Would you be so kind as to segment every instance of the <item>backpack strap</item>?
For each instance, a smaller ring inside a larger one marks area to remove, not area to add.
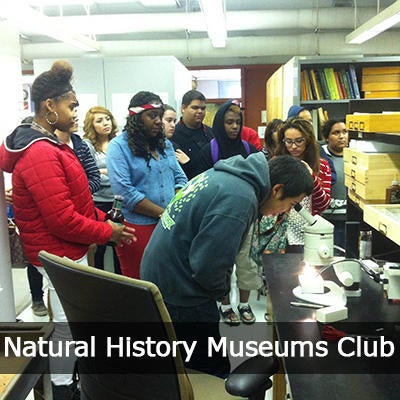
[[[218,154],[219,150],[218,145],[218,143],[214,137],[210,142],[211,148],[211,158],[214,165],[218,160],[219,159]]]
[[[213,164],[215,164],[219,159],[218,155],[219,150],[218,143],[214,137],[210,142],[211,148],[211,156]],[[244,146],[247,153],[250,154],[251,152],[250,147],[248,142],[244,140],[242,140],[242,142]]]
[[[247,141],[243,140],[242,141],[242,142],[244,146],[247,153],[250,154],[251,150],[250,149],[249,143]]]

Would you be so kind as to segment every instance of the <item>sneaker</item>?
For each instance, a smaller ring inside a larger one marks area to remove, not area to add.
[[[35,316],[44,316],[48,315],[48,311],[42,299],[38,301],[33,301],[32,304],[32,310]]]
[[[228,310],[223,311],[221,307],[219,307],[219,311],[222,317],[222,321],[227,324],[231,326],[236,326],[240,324],[240,320],[238,316],[233,310],[232,308],[226,309]]]
[[[246,305],[248,306],[240,307],[238,305],[238,310],[239,312],[241,321],[246,324],[253,324],[256,320],[256,318],[251,309],[250,305]]]

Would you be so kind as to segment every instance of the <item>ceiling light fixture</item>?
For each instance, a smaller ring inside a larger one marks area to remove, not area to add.
[[[376,36],[382,32],[388,29],[400,21],[400,0],[397,1],[372,18],[356,29],[351,33],[346,36],[345,40],[346,44],[360,44]]]
[[[143,6],[148,7],[164,7],[177,6],[177,4],[176,0],[139,0],[139,1]]]
[[[27,29],[33,32],[41,34],[69,44],[82,50],[90,52],[99,51],[100,47],[99,43],[84,35],[71,32],[71,28],[63,24],[61,24],[59,20],[52,20],[52,18],[48,17],[26,5],[12,3],[5,7],[0,8],[0,16],[8,20],[10,24],[14,25],[18,29]]]
[[[222,48],[226,47],[227,32],[226,27],[226,15],[225,0],[200,0],[201,9],[205,17],[207,27],[208,35],[212,43],[212,46],[216,48]]]

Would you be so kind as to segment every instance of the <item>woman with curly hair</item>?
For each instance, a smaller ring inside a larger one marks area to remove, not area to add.
[[[114,195],[111,188],[106,163],[107,151],[110,141],[115,137],[118,130],[118,125],[113,115],[107,108],[100,106],[94,106],[88,110],[85,117],[83,130],[85,132],[83,137],[95,161],[100,174],[101,180],[100,189],[93,194],[93,197],[96,207],[107,213],[112,208]],[[104,257],[107,247],[106,245],[98,245],[94,255],[94,265],[100,269],[104,269]],[[121,273],[119,260],[114,247],[113,252],[114,272],[119,274]]]
[[[313,214],[320,214],[330,205],[331,179],[331,171],[327,160],[320,157],[320,147],[314,135],[312,124],[308,121],[301,118],[293,118],[286,121],[279,131],[278,138],[278,144],[274,155],[290,155],[303,161],[309,169],[314,181],[314,188],[311,196],[305,197],[300,204]],[[300,215],[292,209],[289,214],[288,223],[287,238],[288,244],[287,251],[292,252],[303,251],[304,239],[304,227],[306,223]]]
[[[144,249],[161,215],[176,191],[185,185],[187,179],[175,156],[172,144],[164,135],[162,119],[164,111],[163,103],[160,97],[152,92],[140,91],[132,97],[129,106],[129,114],[123,133],[110,142],[107,155],[107,165],[111,186],[114,193],[124,197],[122,210],[126,220],[126,225],[136,228],[137,240],[133,246],[125,246],[117,249],[123,275],[139,279],[140,275],[140,265]]]

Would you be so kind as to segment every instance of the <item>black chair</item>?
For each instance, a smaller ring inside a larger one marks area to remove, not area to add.
[[[150,282],[133,279],[76,263],[68,259],[59,257],[41,250],[39,257],[57,292],[67,317],[74,340],[80,340],[93,336],[93,328],[97,339],[110,335],[118,337],[137,336],[145,337],[149,334],[154,338],[171,343],[176,340],[174,328],[160,292],[156,286]],[[264,399],[266,390],[273,386],[269,378],[278,371],[279,364],[276,358],[255,357],[247,360],[236,368],[226,380],[196,371],[186,371],[178,348],[178,355],[163,358],[160,363],[136,358],[126,362],[113,358],[109,359],[96,351],[96,357],[79,358],[78,365],[81,384],[81,398],[87,400],[169,399],[190,400],[232,399],[236,396],[245,397],[253,400]]]

